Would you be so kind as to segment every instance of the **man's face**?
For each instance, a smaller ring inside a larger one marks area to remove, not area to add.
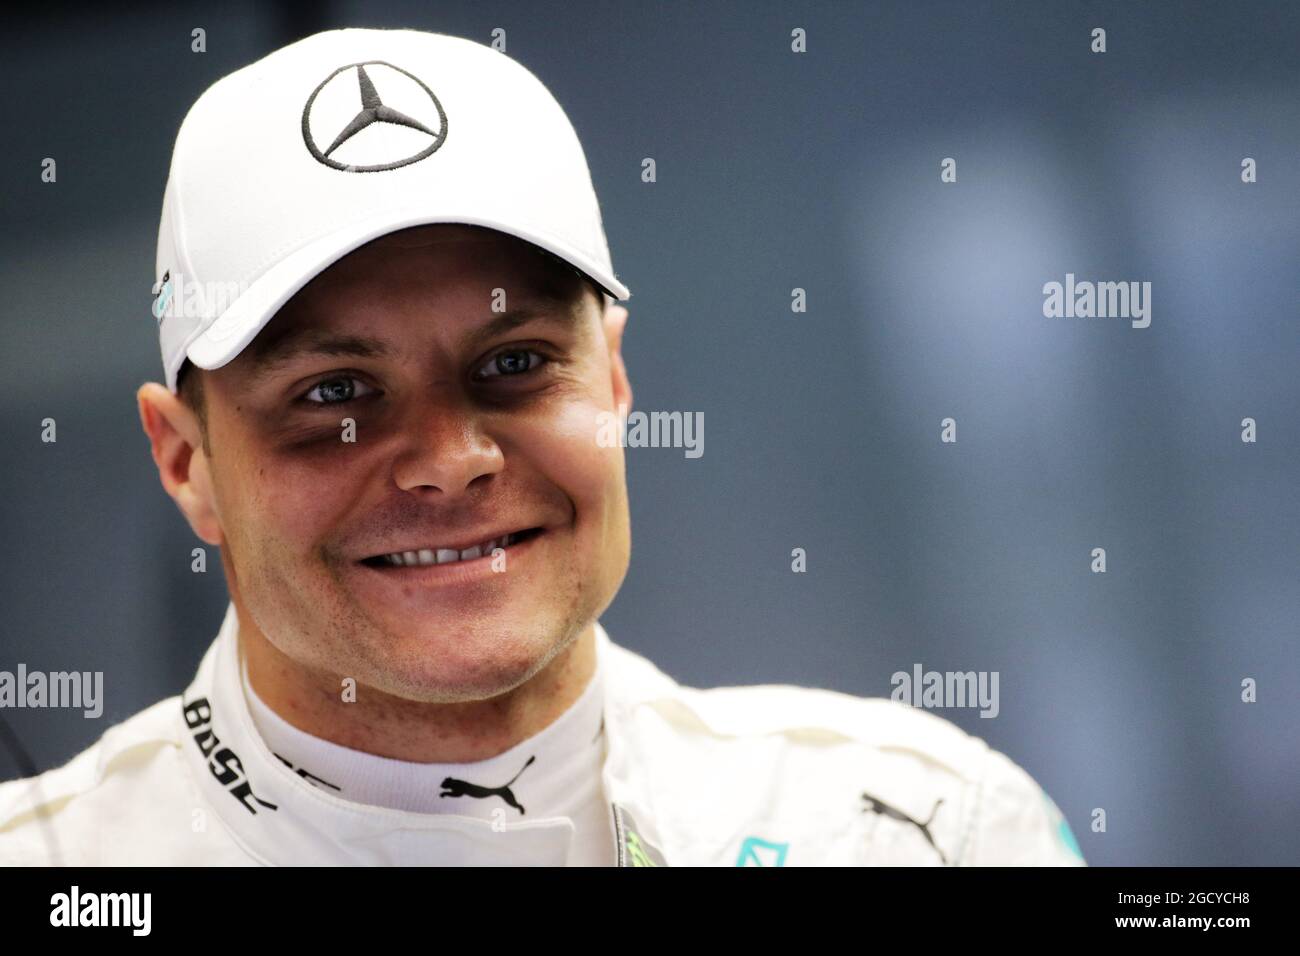
[[[450,702],[495,696],[528,680],[605,610],[624,578],[631,553],[623,449],[598,445],[599,413],[615,411],[627,379],[602,325],[603,308],[586,282],[516,238],[466,225],[439,225],[406,230],[370,243],[336,263],[296,295],[233,362],[204,374],[212,458],[206,462],[230,586],[268,640],[297,663],[415,701]],[[445,559],[433,567],[392,566],[383,555],[423,551]],[[455,553],[522,533],[499,554],[446,562]]]

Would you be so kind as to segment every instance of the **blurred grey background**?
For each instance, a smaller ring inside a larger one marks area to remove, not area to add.
[[[189,549],[199,543],[160,486],[134,406],[136,386],[163,377],[150,301],[157,222],[173,137],[188,106],[213,80],[294,39],[333,26],[414,26],[489,42],[494,27],[566,107],[587,149],[618,274],[633,291],[625,348],[639,409],[705,413],[705,456],[688,460],[679,449],[628,449],[634,552],[627,582],[603,621],[613,637],[689,685],[788,682],[887,697],[895,670],[998,670],[1002,711],[990,721],[973,709],[938,711],[1025,766],[1064,810],[1090,864],[1300,864],[1299,436],[1300,8],[1294,3],[473,3],[331,3],[309,17],[290,5],[147,3],[111,16],[94,4],[9,16],[0,38],[6,81],[0,104],[0,301],[3,305],[0,496],[4,545],[0,669],[104,670],[107,704],[99,721],[61,710],[1,712],[41,770],[64,762],[115,722],[187,685],[228,600],[216,555],[206,576],[189,572]],[[1152,326],[1141,331],[1118,319],[1044,319],[1042,286],[1070,272],[1080,279],[1152,281]],[[958,420],[958,443],[939,442],[941,418]],[[1092,548],[1107,548],[1108,573],[1089,572]],[[0,779],[19,775],[14,755],[0,748]],[[958,183],[939,182],[942,158],[958,160]],[[58,159],[58,184],[41,183],[40,161]],[[44,417],[58,420],[58,444],[39,441]],[[1258,680],[1258,703],[1240,702],[1242,678]],[[1256,418],[1260,441],[1242,444],[1240,421]],[[657,159],[658,183],[640,182],[642,158]],[[189,52],[193,27],[207,30],[207,53]],[[807,30],[808,53],[789,52],[794,27]],[[1239,180],[1245,156],[1258,160],[1258,183]],[[1095,26],[1106,28],[1108,53],[1089,52]],[[808,572],[791,573],[793,547],[808,550]],[[791,313],[792,288],[807,289],[808,312]],[[1095,807],[1107,810],[1107,833],[1088,827]]]

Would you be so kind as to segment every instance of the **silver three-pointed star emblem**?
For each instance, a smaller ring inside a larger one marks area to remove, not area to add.
[[[370,172],[397,169],[428,157],[444,143],[447,132],[447,118],[439,101],[426,84],[408,71],[381,61],[369,61],[341,66],[317,86],[305,104],[302,117],[303,139],[312,156],[326,166],[349,172]],[[415,153],[396,157],[367,154],[374,152],[374,146],[350,149],[348,162],[341,161],[334,153],[376,124],[390,124],[415,130],[427,137],[427,143]],[[319,144],[329,132],[321,130],[320,99],[323,90],[336,99],[344,93],[336,84],[346,84],[350,87],[349,98],[359,93],[359,109],[342,128],[338,128],[327,148],[322,150]],[[381,77],[381,86],[387,85],[394,93],[401,92],[406,103],[418,103],[424,116],[415,116],[386,104],[371,73]]]

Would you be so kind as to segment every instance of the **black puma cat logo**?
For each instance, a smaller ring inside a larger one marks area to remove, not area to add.
[[[946,866],[946,857],[935,843],[929,829],[939,806],[943,803],[943,798],[937,801],[928,819],[923,823],[913,819],[901,811],[864,792],[861,797],[868,804],[863,808],[863,812],[875,812],[898,821],[908,823],[918,828],[923,834],[932,847],[939,855],[942,861]]]
[[[450,777],[445,778],[441,785],[445,790],[438,795],[442,797],[457,797],[466,796],[476,798],[485,798],[495,795],[499,796],[509,805],[518,809],[522,816],[525,812],[524,807],[518,803],[510,788],[527,767],[534,762],[536,756],[530,756],[518,773],[505,784],[499,787],[487,787]]]

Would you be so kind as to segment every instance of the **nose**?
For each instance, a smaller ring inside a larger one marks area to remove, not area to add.
[[[451,494],[463,492],[474,482],[501,471],[505,465],[501,446],[482,428],[482,417],[464,398],[445,395],[427,395],[414,403],[402,423],[402,448],[394,463],[393,473],[395,482],[402,490],[417,493],[428,490]]]

